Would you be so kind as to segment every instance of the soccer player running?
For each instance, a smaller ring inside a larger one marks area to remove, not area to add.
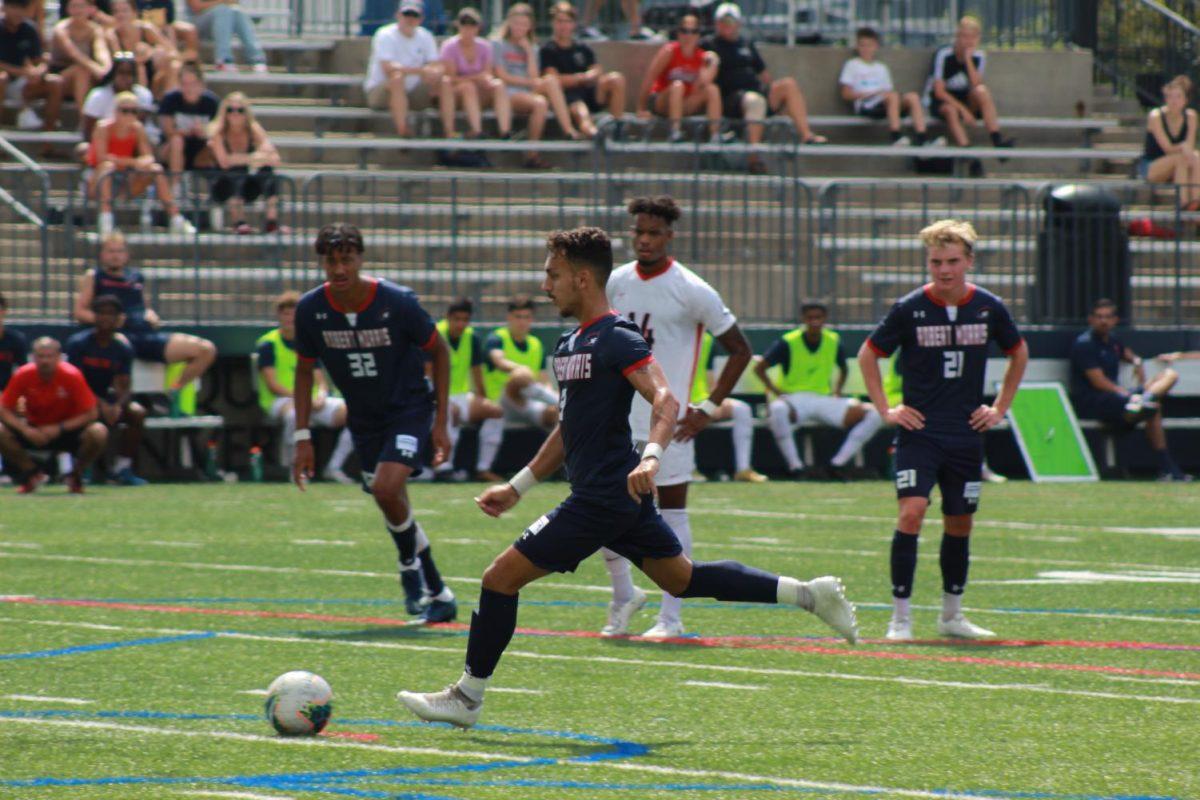
[[[422,452],[432,436],[435,467],[443,461],[450,449],[447,427],[449,353],[443,340],[411,289],[361,275],[364,245],[360,230],[346,223],[331,223],[319,230],[315,245],[327,278],[325,284],[307,292],[294,311],[297,361],[293,400],[296,423],[293,480],[302,491],[316,469],[310,429],[315,361],[320,361],[343,396],[348,410],[347,421],[361,465],[364,491],[372,494],[398,551],[400,578],[408,613],[433,623],[452,620],[457,614],[456,600],[436,569],[427,536],[414,518],[407,492],[408,479],[421,470]],[[424,352],[433,356],[432,388],[425,374]]]
[[[857,639],[856,613],[837,577],[821,577],[808,582],[774,575],[731,561],[692,563],[654,505],[655,480],[675,430],[678,408],[663,371],[635,325],[611,311],[605,289],[612,267],[611,242],[601,229],[585,227],[550,235],[542,287],[563,316],[580,320],[579,327],[559,339],[553,354],[553,368],[560,387],[561,421],[532,460],[510,482],[489,487],[476,501],[485,514],[496,517],[514,506],[529,489],[565,464],[572,492],[558,508],[540,517],[484,571],[478,608],[472,615],[464,673],[456,683],[437,693],[399,692],[398,700],[421,719],[469,727],[479,719],[486,686],[516,628],[518,593],[526,585],[554,571],[571,571],[603,545],[628,558],[665,591],[681,597],[707,597],[730,601],[792,604],[810,610],[852,643]],[[631,442],[629,411],[635,392],[653,409],[648,442],[640,457]]]
[[[871,401],[887,424],[898,426],[895,459],[899,514],[891,548],[891,574],[894,608],[885,637],[892,640],[913,639],[910,600],[917,560],[918,537],[935,482],[940,488],[944,521],[940,555],[944,594],[938,631],[941,636],[977,639],[996,635],[968,621],[960,610],[969,567],[969,538],[980,495],[984,432],[1001,422],[1010,406],[1028,362],[1028,348],[1000,298],[966,281],[966,272],[972,267],[977,234],[968,222],[947,219],[936,222],[919,232],[926,250],[930,282],[899,299],[859,350],[858,358]],[[994,340],[1009,359],[1000,391],[993,405],[982,404],[988,346]],[[899,349],[903,376],[903,402],[892,406],[885,394],[878,361]]]
[[[680,407],[681,421],[675,435],[675,444],[664,455],[658,480],[661,514],[679,540],[686,556],[692,552],[692,538],[686,505],[688,485],[695,470],[694,437],[712,422],[752,357],[752,348],[718,293],[707,282],[668,255],[675,223],[682,214],[673,197],[639,197],[628,203],[627,212],[635,219],[631,234],[637,260],[615,269],[607,289],[613,309],[636,324],[660,364],[675,398],[689,398],[705,329],[711,332],[729,356],[708,398],[698,405]],[[606,549],[604,556],[613,586],[613,598],[603,636],[626,635],[631,618],[645,603],[645,593],[633,586],[629,563]],[[683,635],[680,598],[664,593],[657,622],[641,636],[655,640]],[[648,401],[634,397],[630,423],[636,443],[646,442],[651,429],[651,409]]]

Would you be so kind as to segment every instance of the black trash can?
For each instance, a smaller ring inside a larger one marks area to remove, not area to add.
[[[1106,297],[1114,301],[1123,320],[1131,323],[1130,307],[1131,297],[1130,283],[1131,265],[1128,236],[1122,227],[1120,217],[1121,203],[1112,193],[1093,185],[1066,185],[1057,188],[1046,196],[1044,224],[1038,235],[1038,267],[1034,321],[1045,324],[1082,324],[1096,299]]]

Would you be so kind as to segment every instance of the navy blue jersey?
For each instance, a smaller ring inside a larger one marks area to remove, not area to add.
[[[151,330],[151,326],[145,320],[146,306],[144,296],[144,279],[138,270],[127,269],[117,276],[108,275],[103,269],[94,269],[93,274],[93,298],[111,294],[119,299],[123,307],[126,322],[121,330],[136,332]]]
[[[566,469],[573,491],[578,495],[600,497],[627,496],[627,477],[640,460],[632,443],[629,416],[634,389],[625,376],[652,360],[651,350],[635,324],[614,314],[609,314],[584,325],[559,339],[553,353],[552,364],[560,389],[560,428],[564,444]]]
[[[1120,364],[1123,358],[1125,350],[1123,343],[1110,334],[1105,341],[1089,329],[1078,336],[1073,343],[1070,352],[1071,380],[1071,393],[1080,399],[1087,399],[1094,395],[1105,393],[1094,388],[1085,375],[1086,371],[1097,367],[1113,384],[1118,382]]]
[[[1007,356],[1020,345],[1022,338],[1009,312],[1000,299],[986,290],[971,285],[965,299],[956,307],[949,307],[933,296],[929,285],[900,298],[866,341],[877,355],[888,357],[899,347],[903,380],[903,403],[921,412],[925,418],[924,431],[932,435],[979,436],[969,425],[969,417],[982,404],[989,342],[995,341]]]
[[[333,298],[327,284],[310,291],[300,300],[296,310],[296,350],[300,358],[320,361],[348,404],[348,425],[354,433],[367,432],[383,427],[396,418],[420,410],[430,410],[433,403],[432,389],[424,370],[424,352],[432,347],[437,338],[434,323],[410,289],[376,279],[364,304],[356,311],[343,310]]]
[[[77,332],[67,340],[64,351],[68,361],[81,371],[90,389],[99,399],[107,399],[116,377],[130,375],[134,354],[132,346],[127,342],[115,337],[106,345],[101,345],[96,336],[94,329]]]
[[[6,328],[0,336],[0,389],[4,388],[10,380],[12,373],[27,362],[29,349],[25,336],[18,331]]]

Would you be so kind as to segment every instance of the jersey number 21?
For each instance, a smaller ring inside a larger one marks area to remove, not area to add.
[[[960,378],[962,375],[964,360],[964,351],[944,351],[944,370],[943,377],[949,379]]]

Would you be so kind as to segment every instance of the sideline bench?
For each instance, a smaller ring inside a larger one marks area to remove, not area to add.
[[[148,416],[145,421],[145,430],[150,431],[162,431],[166,439],[163,451],[157,451],[149,441],[145,441],[146,449],[164,471],[168,469],[172,451],[177,453],[178,463],[183,469],[192,470],[203,460],[199,457],[203,451],[198,449],[193,434],[197,432],[209,432],[222,430],[225,426],[224,418],[214,415],[176,417]],[[163,394],[165,382],[165,365],[136,359],[133,363],[131,381],[133,394]]]

